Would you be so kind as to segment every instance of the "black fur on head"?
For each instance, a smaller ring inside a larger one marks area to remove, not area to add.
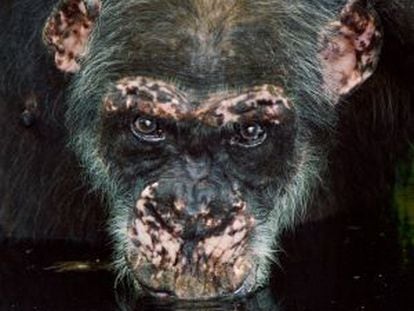
[[[114,233],[118,267],[122,273],[135,276],[140,286],[164,293],[171,293],[183,298],[207,297],[248,292],[266,283],[270,262],[277,247],[275,237],[303,213],[308,199],[324,172],[326,142],[318,137],[328,138],[335,121],[332,102],[322,87],[318,58],[320,30],[333,18],[332,8],[307,3],[294,5],[284,1],[162,1],[106,1],[79,71],[73,82],[67,124],[73,135],[73,145],[83,160],[96,187],[104,189],[111,199],[113,219],[110,230]],[[225,96],[216,94],[244,94],[245,90],[263,85],[274,85],[282,90],[291,107],[284,112],[288,117],[280,124],[262,123],[261,119],[252,119],[250,123],[262,125],[267,136],[263,143],[251,149],[230,143],[237,133],[236,126],[245,126],[244,122],[233,122],[217,127],[194,117],[209,102],[223,103]],[[146,80],[164,81],[167,92],[171,88],[180,90],[176,104],[187,107],[180,119],[158,114],[154,107],[144,113],[138,107],[155,99],[144,94]],[[130,128],[137,118],[154,117],[164,131],[165,140],[153,143],[138,138]],[[243,230],[242,246],[226,241],[227,229],[240,223]],[[123,78],[133,82],[138,77],[135,91],[132,86],[122,88]],[[232,249],[231,253],[213,251],[221,244]],[[108,97],[113,111],[106,109]],[[216,259],[225,256],[226,263]]]
[[[47,132],[58,133],[56,149],[61,150],[62,141],[69,138],[71,147],[82,163],[94,188],[104,193],[109,205],[109,231],[114,238],[115,260],[120,277],[127,277],[139,292],[144,289],[157,296],[171,295],[187,299],[206,298],[248,293],[266,284],[271,264],[280,249],[279,236],[299,222],[322,215],[345,197],[343,188],[359,188],[363,182],[355,183],[358,169],[350,169],[356,161],[364,168],[370,167],[361,155],[374,145],[366,159],[378,161],[372,180],[381,173],[383,163],[392,167],[393,161],[381,155],[399,148],[392,140],[402,132],[395,129],[410,123],[403,115],[410,111],[411,90],[393,68],[393,52],[402,47],[402,37],[408,38],[410,31],[398,33],[390,31],[391,9],[405,5],[405,0],[392,1],[393,5],[381,1],[345,0],[292,1],[282,0],[257,1],[249,0],[61,0],[52,11],[50,2],[38,0],[46,8],[34,10],[37,23],[45,26],[36,30],[34,35],[28,32],[17,46],[21,49],[29,38],[38,38],[37,42],[26,44],[37,51],[42,39],[46,45],[32,59],[43,60],[34,66],[30,58],[7,63],[8,80],[0,73],[0,95],[14,100],[24,98],[23,125],[38,135],[37,139],[44,142],[33,147],[29,131],[7,129],[7,135],[22,142],[20,154],[31,154],[26,159],[32,175],[44,152],[40,150],[54,139],[42,140]],[[65,152],[59,160],[54,159],[60,152],[50,151],[54,160],[42,179],[70,181],[68,186],[51,186],[39,192],[52,208],[62,192],[78,181],[72,155]],[[96,205],[75,204],[81,200],[69,192],[56,211],[67,210],[69,205],[85,219]],[[370,135],[378,110],[382,116],[380,126],[394,130],[384,145],[371,142]],[[44,82],[45,72],[33,78],[43,64],[58,79],[58,83]],[[7,179],[28,175],[15,165],[6,169]],[[30,211],[42,216],[47,208],[33,205]],[[16,53],[12,46],[0,49],[0,56]],[[22,209],[15,213],[18,220],[26,215]],[[2,215],[12,214],[9,207],[1,209]],[[56,105],[60,110],[55,121],[53,113]],[[20,74],[18,63],[29,75]],[[19,81],[19,87],[11,88],[12,81]],[[337,138],[346,142],[345,146],[336,143]],[[66,168],[66,159],[71,159],[71,165]],[[405,75],[409,69],[399,68]],[[366,82],[379,66],[373,78]],[[7,40],[2,32],[1,42]],[[18,188],[14,181],[10,188]]]
[[[326,216],[334,207],[353,206],[360,211],[373,200],[382,206],[390,197],[396,160],[406,149],[413,132],[412,84],[414,33],[412,0],[272,0],[264,1],[242,0],[0,0],[0,163],[0,238],[44,240],[51,239],[97,242],[105,238],[101,225],[105,218],[115,242],[115,258],[120,277],[127,276],[138,289],[185,298],[203,298],[249,292],[267,283],[271,261],[277,260],[281,233],[299,222]],[[106,220],[103,204],[89,189],[80,171],[88,173],[90,184],[105,195],[111,216]]]

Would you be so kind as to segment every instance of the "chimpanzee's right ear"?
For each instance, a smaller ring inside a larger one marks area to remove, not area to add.
[[[45,43],[50,49],[54,55],[56,67],[62,71],[73,73],[80,69],[79,61],[86,51],[86,47],[92,30],[99,15],[101,7],[101,0],[61,0],[55,8],[47,20],[46,24],[43,31],[43,39]]]

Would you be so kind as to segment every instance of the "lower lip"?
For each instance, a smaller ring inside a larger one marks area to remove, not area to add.
[[[206,301],[220,299],[233,298],[237,298],[245,296],[252,292],[255,286],[253,286],[255,277],[254,278],[255,272],[253,268],[245,279],[242,284],[237,290],[232,293],[230,293],[214,297],[202,298],[185,298],[185,299],[177,297],[174,292],[166,291],[157,291],[143,284],[138,280],[137,280],[140,285],[151,297],[165,300],[174,299],[172,300],[191,301]]]

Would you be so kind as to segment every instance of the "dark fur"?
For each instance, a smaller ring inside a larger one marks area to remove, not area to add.
[[[0,26],[3,30],[0,35],[2,46],[0,50],[0,110],[2,115],[0,125],[1,130],[0,171],[0,195],[1,199],[0,218],[1,238],[42,240],[46,239],[71,239],[79,241],[92,241],[103,240],[104,232],[103,216],[105,212],[101,207],[101,200],[85,186],[84,179],[81,175],[79,163],[67,148],[67,131],[64,125],[64,113],[66,109],[63,100],[67,79],[54,68],[53,62],[42,41],[41,35],[45,21],[55,1],[3,1],[0,5]],[[21,114],[26,110],[26,102],[35,94],[38,108],[30,118],[35,118],[25,127]]]
[[[85,152],[98,143],[96,134],[100,128],[99,102],[111,83],[126,76],[135,75],[138,67],[140,74],[175,81],[184,89],[191,90],[199,96],[228,87],[236,88],[273,81],[275,76],[295,100],[300,136],[299,144],[307,142],[318,146],[321,158],[328,158],[329,169],[324,173],[312,199],[312,208],[307,218],[320,218],[343,206],[368,207],[368,202],[382,202],[391,198],[397,160],[407,155],[408,145],[413,136],[414,54],[414,7],[409,0],[371,1],[379,13],[385,32],[385,43],[379,66],[374,76],[355,92],[334,107],[326,103],[326,97],[317,87],[320,78],[314,67],[318,45],[316,41],[321,28],[334,16],[345,1],[303,1],[303,7],[292,5],[299,10],[290,14],[286,3],[277,7],[278,1],[239,1],[246,4],[234,8],[233,20],[222,20],[220,16],[204,16],[189,0],[135,1],[105,1],[102,19],[92,37],[89,53],[83,62],[88,66],[75,77],[58,73],[41,39],[42,29],[55,1],[39,0],[2,1],[0,5],[0,149],[0,236],[16,239],[71,239],[97,242],[105,239],[104,229],[105,211],[103,204],[84,179],[80,164],[66,145],[70,141],[78,153],[83,153],[82,161],[91,174],[95,174],[94,187],[110,191],[116,180],[108,180],[104,173],[102,163],[92,163],[94,154]],[[26,103],[35,96],[39,108],[29,112],[30,122],[21,119]],[[203,20],[213,20],[214,29],[202,30]],[[206,46],[200,38],[206,35],[213,36]],[[237,52],[235,58],[229,57],[229,45]],[[245,168],[241,165],[234,168],[241,177]],[[228,27],[237,27],[237,32],[228,32]],[[138,17],[136,11],[147,12]],[[66,91],[70,79],[71,91]],[[70,104],[64,100],[70,94]],[[179,34],[172,37],[171,29]],[[205,135],[200,131],[200,142]],[[171,54],[174,48],[181,52]]]

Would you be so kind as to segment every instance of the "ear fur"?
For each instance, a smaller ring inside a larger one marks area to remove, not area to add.
[[[100,11],[101,5],[100,0],[61,0],[51,14],[47,21],[43,31],[43,40],[50,49],[54,55],[56,67],[62,71],[72,73],[76,72],[80,69],[79,60],[84,55],[90,34],[94,26]]]
[[[378,63],[382,46],[382,30],[378,16],[373,8],[365,0],[350,0],[341,12],[339,20],[334,21],[328,25],[321,35],[321,48],[319,56],[322,64],[322,70],[323,82],[325,90],[337,96],[342,96],[349,93],[368,79],[373,74]]]

